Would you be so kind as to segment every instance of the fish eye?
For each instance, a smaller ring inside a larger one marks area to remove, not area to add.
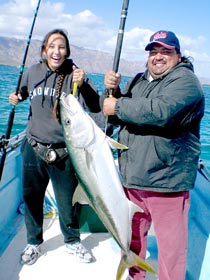
[[[71,124],[71,120],[69,118],[65,120],[65,125],[69,126]]]

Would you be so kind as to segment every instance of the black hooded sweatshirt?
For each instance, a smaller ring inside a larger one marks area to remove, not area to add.
[[[53,115],[53,108],[56,101],[56,96],[59,94],[71,94],[73,86],[72,83],[72,66],[75,65],[72,61],[73,60],[67,59],[58,70],[54,71],[50,70],[44,62],[41,62],[31,66],[23,76],[20,89],[21,94],[24,101],[29,95],[30,99],[30,110],[27,128],[27,137],[33,139],[42,144],[60,144],[64,143],[64,139],[61,125]],[[85,110],[96,113],[100,111],[99,100],[99,96],[97,91],[86,77],[82,86],[77,89],[76,96],[79,101]],[[61,89],[58,94],[56,92],[59,82],[59,78],[61,74],[64,75],[64,79],[62,83]]]

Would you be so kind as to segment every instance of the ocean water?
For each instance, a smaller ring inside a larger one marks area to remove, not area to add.
[[[8,97],[11,91],[15,91],[19,77],[20,69],[16,67],[0,65],[0,95],[1,99],[0,106],[0,136],[5,135],[8,122],[9,115],[12,108],[8,101]],[[204,84],[203,87],[206,103],[205,110],[205,114],[202,120],[201,127],[201,144],[202,149],[201,158],[206,166],[210,167],[210,86]],[[15,116],[12,129],[11,136],[13,136],[25,129],[27,121],[29,106],[29,101],[24,102],[19,104],[15,107]],[[104,90],[104,86],[103,81],[105,75],[101,74],[88,73],[89,78],[91,79],[98,89],[100,94]],[[122,84],[125,84],[131,77],[122,77]]]

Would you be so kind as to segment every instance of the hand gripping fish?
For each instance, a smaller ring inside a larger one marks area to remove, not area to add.
[[[142,212],[142,209],[127,199],[123,189],[110,146],[104,133],[96,124],[90,116],[82,108],[76,98],[72,95],[62,95],[60,99],[60,114],[66,145],[78,178],[80,185],[75,192],[74,199],[75,201],[88,203],[94,210],[107,229],[111,234],[122,250],[121,259],[117,272],[116,280],[120,280],[123,275],[126,268],[134,266],[138,266],[156,275],[156,271],[143,259],[130,250],[132,217],[137,212]]]

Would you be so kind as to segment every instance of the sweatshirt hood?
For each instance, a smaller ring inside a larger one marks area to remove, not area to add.
[[[53,71],[49,68],[45,61],[40,61],[41,66],[45,74],[44,78],[38,82],[34,85],[34,89],[43,83],[43,88],[45,88],[48,78],[52,75],[54,75],[54,79],[53,81],[52,88],[55,88],[56,86],[56,81],[59,75],[64,75],[71,74],[73,70],[72,71],[72,66],[74,65],[76,66],[71,59],[66,59],[63,63],[57,70]],[[43,91],[42,98],[42,107],[45,100],[44,92]],[[51,101],[53,107],[53,98]]]

